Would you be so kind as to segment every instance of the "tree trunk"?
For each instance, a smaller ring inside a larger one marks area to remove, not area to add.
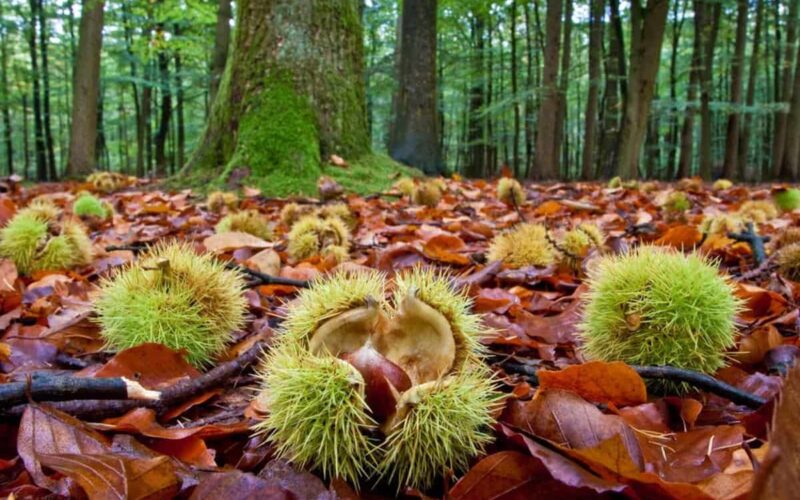
[[[538,129],[536,144],[535,167],[531,173],[533,178],[541,180],[558,178],[559,172],[559,156],[556,142],[557,136],[557,120],[559,109],[558,82],[559,62],[559,55],[561,40],[562,8],[563,4],[562,0],[547,0],[545,28],[544,73],[541,87],[543,96],[537,119]]]
[[[5,30],[0,30],[0,70],[1,74],[0,79],[0,111],[2,112],[4,136],[6,163],[6,171],[9,176],[14,173],[13,164],[13,155],[12,128],[10,109],[11,102],[9,85],[8,80],[8,45],[9,41]],[[4,13],[0,5],[0,18],[2,18]]]
[[[602,176],[608,178],[613,175],[616,169],[619,137],[621,126],[620,102],[624,101],[624,83],[625,75],[624,42],[621,29],[617,29],[618,15],[618,0],[609,0],[609,10],[611,14],[611,21],[608,26],[609,47],[607,57],[604,58],[605,64],[605,80],[602,115],[602,125],[603,135],[600,142],[600,150],[598,156],[600,160],[599,168]]]
[[[685,5],[689,0],[674,1],[672,32],[672,41],[670,61],[669,82],[670,98],[673,103],[678,103],[677,91],[678,75],[677,67],[678,63],[678,52],[681,32],[685,17]],[[670,123],[668,145],[669,147],[667,165],[666,178],[670,178],[674,177],[676,160],[678,154],[679,124],[678,114],[675,111],[670,117]],[[680,14],[680,6],[684,4],[684,10]]]
[[[590,4],[589,35],[589,83],[585,113],[584,132],[584,143],[582,159],[582,179],[587,180],[593,179],[595,174],[595,156],[594,156],[596,136],[598,100],[600,77],[600,63],[602,47],[604,0],[591,0]]]
[[[228,61],[206,130],[186,168],[229,174],[236,169],[249,168],[249,174],[265,183],[274,175],[276,181],[269,189],[287,192],[315,186],[322,159],[334,154],[353,160],[369,152],[364,97],[363,41],[358,2],[354,0],[239,0],[237,7],[237,24],[231,56]]]
[[[23,174],[26,179],[30,179],[30,155],[29,134],[27,94],[22,94],[22,104],[23,112],[22,116],[23,124],[23,148],[24,170]]]
[[[734,54],[732,66],[730,103],[734,109],[729,115],[727,126],[725,156],[723,176],[730,179],[735,178],[737,174],[740,127],[740,110],[742,98],[742,84],[748,17],[748,0],[738,0],[737,13],[737,23]]]
[[[179,168],[183,167],[185,160],[185,115],[184,111],[185,103],[185,98],[183,86],[182,59],[180,49],[176,49],[174,57],[175,73],[176,100],[177,138],[176,144],[177,152],[177,164]],[[175,28],[176,37],[180,34],[180,28],[176,23]]]
[[[538,66],[538,51],[534,50],[533,45],[530,13],[530,9],[527,2],[523,2],[523,7],[525,22],[526,46],[526,87],[528,91],[525,102],[524,132],[525,136],[525,163],[522,171],[522,175],[527,176],[530,169],[533,156],[533,147],[534,133],[533,129],[534,103],[533,93],[529,90],[535,88],[534,57],[535,53],[537,56],[537,68]]]
[[[561,153],[562,157],[558,174],[562,178],[561,169],[566,173],[570,171],[569,136],[565,129],[568,118],[568,110],[567,103],[571,58],[571,52],[573,1],[568,0],[563,3],[565,3],[563,40],[561,46],[561,62],[558,93],[558,109],[556,126],[555,155]]]
[[[161,49],[157,55],[158,71],[159,76],[160,112],[159,126],[154,139],[156,164],[156,175],[162,177],[167,176],[167,159],[165,151],[169,130],[172,111],[171,90],[171,84],[169,74],[169,59],[165,49]],[[163,36],[163,31],[159,28],[159,38]]]
[[[776,100],[781,102],[790,108],[793,95],[793,64],[795,56],[795,46],[797,39],[797,19],[800,0],[789,0],[790,5],[787,20],[786,39],[784,47],[782,64],[775,68],[782,66],[783,71],[780,75],[780,83],[776,82]],[[787,137],[786,132],[789,118],[788,107],[786,111],[780,111],[776,113],[773,134],[772,160],[773,164],[773,177],[778,178],[785,177],[787,173],[783,172],[783,161]]]
[[[230,42],[230,23],[232,15],[231,0],[219,0],[217,15],[214,44],[210,70],[210,78],[209,99],[212,103],[217,93],[222,75],[225,68]]]
[[[758,0],[756,10],[756,19],[754,31],[752,49],[745,102],[748,109],[752,108],[755,99],[756,79],[759,64],[761,39],[763,26],[764,4],[764,0]],[[744,114],[742,131],[740,135],[739,150],[737,157],[737,163],[738,177],[743,180],[748,180],[747,169],[749,148],[749,144],[751,132],[752,113],[749,112]]]
[[[95,168],[95,153],[97,130],[97,112],[100,78],[100,61],[102,42],[103,14],[104,3],[96,0],[83,0],[79,34],[77,65],[74,70],[73,93],[73,104],[70,137],[69,157],[66,169],[67,176],[77,176],[91,173]]]
[[[43,119],[45,146],[47,155],[48,173],[48,178],[52,181],[56,180],[57,176],[51,121],[50,90],[48,50],[48,35],[46,19],[46,13],[43,6],[43,0],[37,0],[37,5],[39,25],[39,36],[40,42],[39,47],[41,54],[42,65],[43,103]]]
[[[681,129],[678,174],[678,178],[685,178],[690,176],[693,159],[694,143],[694,123],[697,110],[696,103],[697,94],[699,83],[702,78],[702,69],[703,33],[706,17],[706,7],[704,2],[694,0],[694,34],[691,66],[687,97],[686,115]]]
[[[798,163],[800,160],[800,44],[797,49],[797,60],[794,74],[791,106],[787,124],[786,137],[786,144],[784,150],[783,166],[781,170],[782,175],[788,179],[797,180],[798,176]]]
[[[706,7],[711,9],[710,25],[703,26],[702,33],[703,37],[702,68],[700,86],[701,96],[700,111],[701,127],[700,150],[700,162],[699,175],[706,180],[711,180],[713,165],[713,151],[712,147],[713,133],[713,126],[710,105],[712,94],[714,53],[719,29],[721,14],[721,3],[714,3]],[[707,0],[699,0],[702,2]]]
[[[28,33],[28,42],[31,65],[32,93],[32,100],[34,119],[34,143],[36,162],[36,176],[38,181],[47,181],[47,171],[48,173],[43,128],[41,102],[40,77],[38,60],[36,27],[37,23],[37,0],[30,0],[29,4],[30,6],[31,16]]]
[[[509,31],[511,50],[511,89],[513,101],[514,127],[513,126],[512,149],[511,167],[515,175],[519,171],[520,149],[521,113],[521,105],[518,94],[518,66],[517,35],[516,31],[517,25],[517,4],[516,0],[512,0],[510,9]]]
[[[660,61],[660,55],[669,7],[669,0],[649,0],[646,8],[642,6],[640,0],[632,0],[631,5],[631,43],[629,71],[625,108],[618,154],[617,175],[627,179],[638,178],[639,157],[647,127],[650,108]]]
[[[389,148],[389,153],[392,158],[402,163],[421,169],[427,174],[438,174],[442,172],[441,153],[438,142],[440,133],[437,112],[436,58],[436,30],[437,0],[405,0],[402,7],[400,52],[399,61],[398,90],[395,99],[395,114]]]
[[[486,154],[486,118],[480,114],[483,109],[485,100],[484,37],[484,14],[479,11],[473,11],[474,17],[472,24],[472,37],[475,42],[475,46],[472,58],[473,81],[469,93],[467,146],[468,150],[465,171],[466,176],[476,178],[484,177],[488,169]]]

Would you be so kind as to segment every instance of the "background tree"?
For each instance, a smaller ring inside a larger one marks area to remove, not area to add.
[[[101,54],[104,4],[100,0],[83,0],[76,66],[74,72],[73,101],[70,137],[69,157],[66,170],[68,175],[84,175],[93,171],[95,167],[95,150],[97,130],[97,108],[100,80],[100,58]]]
[[[440,134],[437,102],[436,65],[436,32],[437,0],[405,0],[402,7],[400,35],[396,49],[399,53],[398,60],[398,90],[395,99],[395,111],[389,147],[389,153],[392,158],[402,163],[419,168],[429,174],[439,174],[442,170],[440,151]]]

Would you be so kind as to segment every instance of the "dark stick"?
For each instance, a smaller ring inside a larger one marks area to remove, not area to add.
[[[516,200],[512,195],[511,199],[511,203],[519,218],[520,218],[520,222],[525,223],[527,222],[527,220],[516,201]]]
[[[105,251],[130,251],[135,254],[144,251],[148,248],[148,245],[141,243],[135,243],[128,245],[109,245],[105,247]]]
[[[237,358],[220,364],[208,372],[194,379],[179,383],[165,389],[161,393],[161,397],[158,401],[124,400],[90,400],[57,402],[49,405],[59,410],[75,416],[87,419],[99,420],[120,415],[138,407],[147,407],[154,408],[159,414],[163,414],[171,407],[207,390],[217,387],[258,360],[263,350],[263,343],[258,343]],[[8,417],[20,417],[26,405],[18,405],[4,411],[1,416]]]
[[[291,286],[301,288],[306,288],[309,286],[309,282],[304,280],[298,280],[274,276],[264,273],[236,264],[232,262],[228,262],[224,266],[229,269],[238,271],[252,278],[255,283],[253,283],[254,286],[267,285],[280,285]]]
[[[88,378],[68,376],[33,377],[25,382],[17,382],[0,384],[0,408],[5,408],[27,402],[29,396],[35,401],[105,400],[126,400],[130,398],[157,400],[159,392],[149,391],[136,382],[121,378]]]
[[[764,243],[770,240],[770,236],[761,236],[756,233],[752,222],[748,222],[746,225],[746,229],[744,232],[738,233],[731,232],[727,234],[728,237],[741,242],[745,242],[750,246],[754,260],[757,266],[761,264],[766,258],[766,252]]]
[[[648,379],[661,379],[679,382],[684,382],[708,392],[728,399],[736,404],[746,406],[752,409],[757,409],[766,404],[766,400],[751,393],[739,389],[705,374],[689,370],[666,366],[630,366],[642,377]],[[500,363],[507,372],[521,374],[532,385],[539,385],[537,374],[538,369],[534,366],[511,360]]]

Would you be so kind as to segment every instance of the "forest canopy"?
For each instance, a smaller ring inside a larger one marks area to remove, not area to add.
[[[393,171],[385,155],[428,173],[458,173],[471,177],[492,177],[506,170],[517,176],[539,179],[638,177],[669,179],[699,175],[706,179],[725,177],[751,181],[797,177],[800,136],[800,75],[797,35],[797,0],[666,1],[633,2],[605,1],[433,0],[295,1],[246,2],[187,0],[137,1],[9,0],[0,7],[0,156],[4,171],[40,181],[101,169],[141,176],[162,176],[211,169],[228,175],[241,166],[254,175],[273,178],[277,191],[310,190],[312,182],[284,183],[279,172],[287,159],[273,147],[277,141],[294,151],[290,162],[311,178],[333,153],[358,167],[356,174]],[[258,109],[241,91],[262,87],[255,75],[279,73],[280,59],[292,67],[291,75],[276,75],[262,116],[239,120],[237,106]],[[257,32],[266,46],[280,39],[286,44],[274,61],[238,53],[236,43],[251,44]],[[290,78],[300,100],[282,102],[279,79]],[[275,131],[265,133],[270,115],[282,116]],[[302,127],[303,114],[317,114],[313,129]],[[248,132],[248,119],[258,124],[258,138]],[[213,107],[220,88],[228,103]],[[302,33],[328,34],[307,43]],[[257,27],[249,14],[259,14],[266,24]],[[319,43],[317,51],[288,51]],[[282,134],[275,142],[264,136]],[[239,140],[253,145],[236,148]]]

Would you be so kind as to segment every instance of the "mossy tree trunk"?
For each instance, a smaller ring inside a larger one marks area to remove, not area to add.
[[[346,159],[354,159],[369,152],[369,146],[364,99],[364,72],[362,32],[358,0],[239,0],[237,7],[237,18],[232,50],[203,137],[185,169],[220,173],[226,178],[236,170],[236,178],[249,175],[285,191],[288,185],[299,185],[318,176],[321,161],[334,153]]]

